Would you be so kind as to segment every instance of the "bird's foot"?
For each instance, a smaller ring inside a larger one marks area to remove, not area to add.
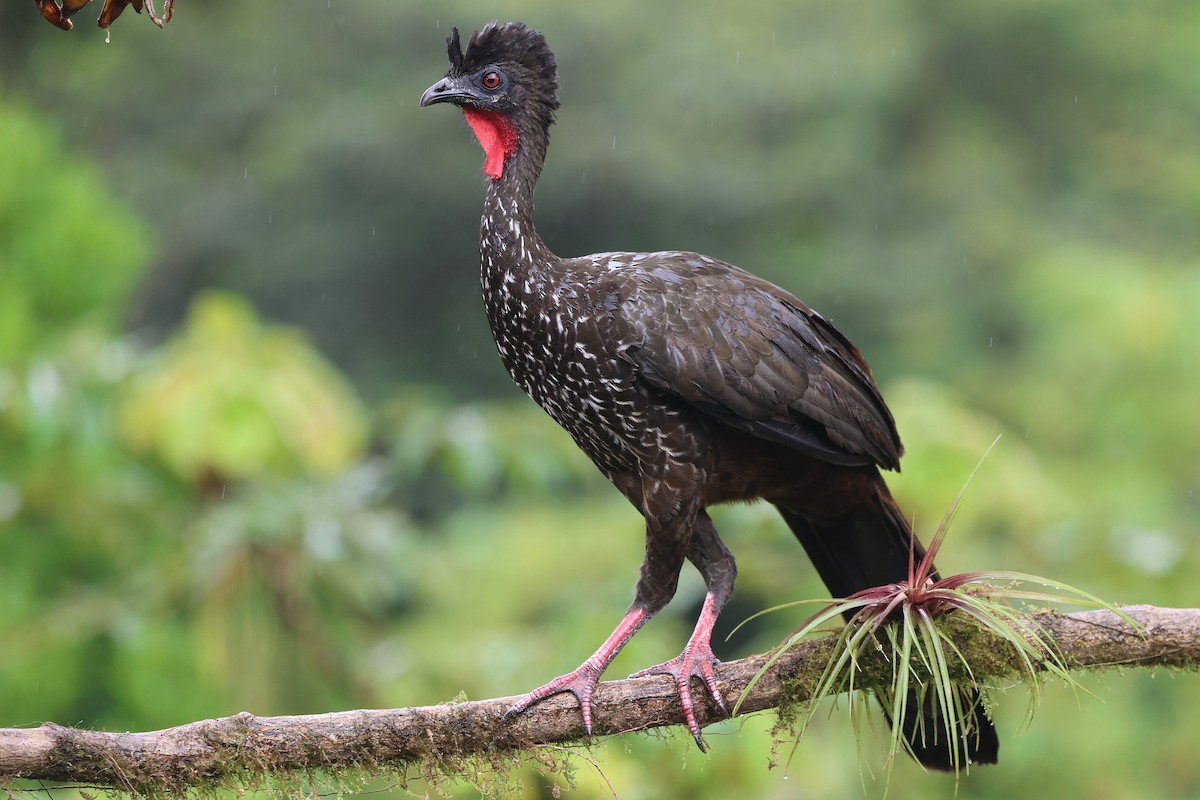
[[[503,719],[507,720],[518,714],[522,713],[535,704],[553,695],[565,692],[569,692],[575,695],[580,704],[585,732],[590,742],[592,735],[592,695],[599,681],[603,668],[595,664],[590,659],[571,672],[560,676],[527,694],[504,713]]]
[[[717,705],[724,714],[728,715],[728,710],[718,687],[715,669],[720,663],[707,643],[691,641],[680,656],[658,665],[634,673],[630,678],[637,678],[655,675],[668,675],[674,678],[684,713],[688,728],[701,751],[705,753],[706,747],[703,742],[693,703],[691,683],[693,678],[700,678]]]
[[[564,692],[572,692],[580,703],[585,732],[590,742],[592,737],[593,723],[591,698],[601,675],[615,656],[650,616],[644,608],[632,607],[597,651],[574,671],[560,676],[529,693],[505,712],[503,719],[508,719],[525,711],[533,705],[550,696]]]

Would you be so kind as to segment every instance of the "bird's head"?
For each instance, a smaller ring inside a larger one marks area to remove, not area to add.
[[[457,28],[447,40],[450,68],[445,77],[427,89],[419,100],[422,107],[440,103],[451,103],[460,107],[486,153],[484,172],[494,180],[502,176],[505,161],[519,150],[524,138],[535,138],[544,149],[548,130],[558,106],[556,62],[542,35],[520,23],[499,24],[493,21],[472,35],[464,52]]]

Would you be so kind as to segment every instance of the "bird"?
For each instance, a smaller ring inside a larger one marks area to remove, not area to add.
[[[577,668],[530,692],[508,709],[511,718],[550,696],[568,691],[577,697],[588,738],[593,730],[592,695],[604,670],[630,638],[673,599],[685,560],[702,575],[707,590],[696,625],[680,656],[631,676],[667,675],[674,681],[688,729],[703,752],[692,684],[698,680],[726,715],[711,641],[714,624],[733,591],[737,570],[734,557],[717,532],[707,509],[721,503],[764,500],[776,508],[835,597],[906,579],[911,559],[924,553],[879,470],[897,470],[903,449],[895,424],[863,356],[833,324],[786,290],[724,261],[690,251],[608,252],[565,258],[552,253],[534,226],[534,195],[559,105],[556,59],[541,33],[519,22],[491,22],[473,33],[464,48],[456,27],[446,41],[450,66],[444,77],[424,91],[419,106],[457,105],[484,152],[485,197],[479,232],[481,290],[496,348],[510,378],[554,419],[645,519],[645,553],[631,604],[609,637]],[[996,762],[998,737],[986,712],[964,724],[960,749],[923,732],[941,730],[927,702],[901,724],[912,754],[930,769],[956,770],[960,751],[974,764]]]

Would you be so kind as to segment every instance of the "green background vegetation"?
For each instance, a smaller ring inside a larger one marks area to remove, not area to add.
[[[299,713],[516,694],[574,666],[593,649],[627,604],[641,553],[640,519],[501,372],[479,306],[475,260],[481,154],[449,110],[417,112],[416,99],[445,69],[442,41],[452,24],[469,30],[497,16],[542,28],[559,55],[563,105],[538,203],[541,233],[559,253],[690,247],[741,264],[788,287],[833,318],[870,358],[909,449],[894,489],[926,536],[993,437],[1004,436],[978,475],[942,557],[942,571],[1012,569],[1052,576],[1119,602],[1197,606],[1200,399],[1200,5],[1186,1],[641,3],[308,1],[283,4],[181,0],[175,21],[163,32],[128,11],[107,46],[87,18],[69,35],[46,26],[28,1],[0,4],[0,726],[53,721],[115,730],[156,728],[234,712]],[[1053,686],[1029,730],[1019,734],[1025,690],[997,693],[1003,764],[963,779],[958,797],[1192,798],[1200,794],[1200,683],[1191,675],[1121,673],[1084,679],[1096,698]],[[860,797],[860,757],[844,714],[836,712],[773,756],[770,714],[710,729],[711,756],[696,753],[685,734],[637,735],[600,744],[577,764],[578,797],[670,797]],[[824,594],[800,549],[766,508],[744,507],[718,515],[743,575],[724,629],[767,605]],[[616,677],[675,655],[689,631],[703,588],[689,570],[676,600],[612,665]],[[800,621],[779,613],[748,626],[718,652],[730,658],[768,649]],[[952,797],[954,782],[901,763],[890,796]],[[550,784],[532,772],[522,777],[531,796],[550,796]],[[881,749],[867,740],[861,757],[878,775]]]

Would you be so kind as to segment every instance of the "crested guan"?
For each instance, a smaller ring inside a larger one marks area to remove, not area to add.
[[[459,106],[485,153],[486,193],[480,235],[482,293],[496,346],[511,378],[557,422],[646,519],[646,550],[632,604],[609,638],[579,668],[529,693],[508,712],[513,715],[558,692],[577,695],[588,735],[592,728],[591,696],[603,671],[627,641],[673,597],[685,558],[699,570],[708,588],[699,620],[681,655],[636,675],[667,674],[674,678],[690,732],[704,750],[692,700],[692,679],[699,678],[723,711],[710,641],[714,622],[731,594],[737,568],[705,509],[713,504],[762,498],[777,508],[835,597],[907,579],[910,556],[923,553],[878,469],[898,469],[902,448],[892,417],[860,353],[832,324],[785,290],[719,260],[689,252],[613,252],[561,259],[546,246],[534,227],[534,189],[546,155],[550,126],[559,107],[555,59],[541,34],[518,23],[491,23],[472,35],[464,52],[456,29],[447,41],[450,69],[420,97],[421,107],[445,102]],[[931,704],[925,703],[901,723],[915,756],[930,768],[953,769],[950,748]],[[994,763],[999,743],[990,721],[981,712],[973,729],[961,731],[961,751],[971,763]]]

